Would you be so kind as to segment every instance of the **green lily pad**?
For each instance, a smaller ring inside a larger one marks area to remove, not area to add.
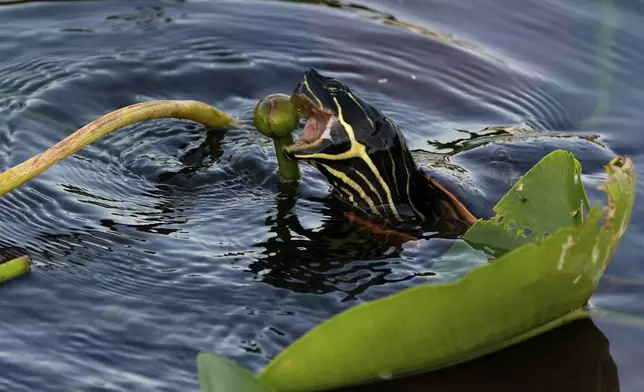
[[[581,180],[581,165],[570,152],[556,151],[545,157],[525,174],[496,205],[493,210],[497,214],[494,219],[477,221],[462,238],[477,249],[484,249],[493,254],[498,256],[518,246],[539,240],[563,227],[577,227],[581,222],[585,211],[590,208]]]
[[[250,372],[227,360],[213,354],[200,353],[197,358],[197,363],[201,392],[272,392],[271,389],[261,384]]]
[[[465,236],[465,240],[481,244],[487,242],[500,251],[497,261],[476,268],[456,282],[413,287],[387,297],[354,307],[318,325],[280,353],[258,376],[262,383],[280,391],[315,391],[426,372],[466,361],[498,350],[577,319],[590,316],[584,309],[629,222],[634,198],[634,170],[630,159],[617,157],[606,166],[608,178],[602,187],[608,194],[608,207],[593,206],[584,217],[582,206],[588,206],[579,177],[580,165],[568,152],[556,151],[547,156],[525,175],[494,209],[499,214],[504,214],[503,223],[497,217],[475,224]],[[534,237],[522,235],[523,228],[530,228]],[[527,203],[516,197],[521,192]]]

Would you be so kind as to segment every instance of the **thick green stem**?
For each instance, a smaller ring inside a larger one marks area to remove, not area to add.
[[[296,181],[300,179],[300,173],[297,161],[288,158],[285,154],[284,147],[292,145],[294,142],[292,134],[279,139],[273,139],[276,157],[278,162],[278,172],[281,178],[286,181]]]
[[[232,117],[225,113],[207,104],[196,101],[182,101],[160,100],[134,104],[107,114],[88,124],[50,148],[22,163],[0,174],[0,196],[16,188],[44,171],[57,162],[65,158],[98,139],[116,130],[142,121],[163,118],[171,118],[184,119],[198,122],[210,128],[229,127],[233,122]]]
[[[136,104],[114,111],[88,124],[50,148],[22,163],[0,174],[0,196],[16,188],[44,171],[54,164],[100,138],[116,130],[142,121],[163,118],[173,118],[190,120],[201,123],[210,128],[229,127],[233,122],[232,117],[207,104],[196,101],[154,101]],[[29,256],[23,256],[4,262],[0,262],[0,283],[16,278],[28,272],[32,266]]]
[[[290,100],[290,96],[283,94],[272,94],[265,97],[259,101],[255,108],[253,122],[257,130],[264,135],[272,139],[274,143],[275,152],[278,163],[278,172],[282,180],[289,182],[296,181],[300,178],[300,174],[297,161],[287,158],[284,151],[284,147],[294,144],[292,133],[299,123],[299,118],[298,111]]]
[[[0,262],[0,283],[10,280],[14,279],[26,273],[30,270],[31,266],[31,261],[29,256],[23,256],[4,262]]]

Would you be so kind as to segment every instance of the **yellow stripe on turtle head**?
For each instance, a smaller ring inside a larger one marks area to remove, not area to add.
[[[367,113],[363,106],[364,105],[361,105],[353,94],[349,92],[345,93],[351,98],[362,111],[363,112],[365,117],[374,129],[375,127],[375,125],[372,120]]]
[[[312,159],[343,160],[353,158],[360,158],[365,162],[372,172],[385,192],[387,198],[388,204],[396,218],[400,221],[402,220],[395,205],[389,188],[366,151],[366,147],[356,140],[354,131],[352,126],[346,122],[343,116],[342,108],[338,102],[337,98],[333,97],[335,103],[337,108],[337,116],[338,120],[343,126],[350,140],[350,147],[348,151],[336,155],[324,153],[302,154],[294,154],[295,157],[303,159]],[[343,176],[350,180],[343,172]]]
[[[379,202],[378,205],[380,205],[384,204],[384,203],[381,196],[378,192],[376,188],[374,186],[367,178],[363,173],[357,170],[353,170],[367,185],[370,189],[373,194],[377,197]]]
[[[363,200],[367,202],[372,212],[377,215],[381,216],[373,200],[366,193],[362,187],[350,178],[344,173],[340,171],[336,170],[329,166],[322,163],[318,163],[321,165],[331,174],[336,177],[341,181],[358,193]]]
[[[314,97],[317,102],[317,103],[322,111],[324,108],[322,102],[319,98],[312,90],[309,84],[308,79],[305,78],[304,80],[304,84],[307,90],[308,90],[312,97]]]

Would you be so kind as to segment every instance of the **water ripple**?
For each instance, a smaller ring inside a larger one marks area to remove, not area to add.
[[[30,276],[2,286],[0,329],[1,390],[172,391],[196,388],[194,357],[198,351],[216,351],[256,371],[303,332],[343,309],[420,283],[452,280],[484,261],[475,255],[466,263],[443,255],[454,242],[430,237],[407,243],[373,235],[343,217],[343,208],[326,199],[329,186],[315,169],[302,164],[303,178],[297,190],[278,181],[272,143],[253,130],[251,114],[257,99],[268,93],[290,92],[307,66],[341,78],[398,122],[423,167],[438,171],[481,211],[488,211],[512,180],[548,151],[565,146],[583,159],[585,184],[596,185],[611,150],[589,140],[558,136],[554,130],[573,136],[595,102],[595,17],[576,13],[580,35],[570,34],[562,14],[577,6],[528,3],[535,13],[477,0],[479,23],[472,23],[471,5],[435,2],[428,23],[414,22],[359,4],[323,0],[325,7],[297,2],[119,1],[107,2],[40,2],[0,7],[0,167],[4,170],[38,153],[99,116],[125,105],[152,99],[196,99],[213,104],[239,117],[239,126],[226,132],[183,121],[163,120],[140,123],[107,136],[0,199],[0,245],[30,252],[36,267]],[[455,147],[464,130],[474,133],[491,125],[531,123],[539,130],[536,139],[481,143],[446,160],[435,160],[442,145]],[[619,44],[615,52],[615,68],[626,75],[639,54]],[[631,119],[640,112],[632,105],[615,105],[614,112]],[[623,149],[633,148],[600,129],[601,136]],[[635,48],[639,30],[622,34]],[[633,125],[619,116],[605,120],[625,127]],[[638,102],[636,93],[617,91],[632,102]],[[402,4],[401,13],[424,4]]]

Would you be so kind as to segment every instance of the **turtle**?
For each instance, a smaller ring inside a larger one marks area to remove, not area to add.
[[[291,100],[302,118],[306,120],[301,137],[293,145],[283,147],[288,158],[307,162],[323,174],[331,186],[333,196],[350,206],[357,213],[349,216],[354,221],[381,231],[382,226],[409,231],[410,227],[439,232],[446,237],[460,236],[478,219],[460,199],[444,185],[415,162],[404,136],[398,126],[376,106],[362,98],[340,80],[323,75],[313,68],[308,68],[303,74],[291,95]]]
[[[445,143],[428,141],[436,152],[410,150],[403,133],[395,122],[374,105],[361,97],[339,80],[322,75],[313,68],[304,71],[291,94],[282,96],[289,104],[276,111],[273,104],[269,106],[288,127],[289,137],[299,121],[283,121],[293,114],[306,120],[296,143],[279,147],[287,158],[305,162],[317,168],[331,186],[331,195],[308,197],[310,201],[321,201],[322,223],[312,228],[300,222],[294,211],[297,181],[281,182],[275,217],[270,218],[275,236],[257,244],[265,249],[264,254],[248,267],[252,272],[261,273],[264,282],[298,292],[316,292],[345,291],[350,299],[370,286],[406,280],[415,275],[406,275],[398,280],[388,275],[391,271],[386,261],[348,267],[343,266],[356,260],[388,260],[410,250],[414,253],[423,248],[423,260],[441,256],[479,219],[492,219],[495,214],[493,206],[521,176],[548,152],[564,147],[582,158],[588,173],[601,173],[606,161],[615,155],[596,141],[598,135],[548,131],[526,121],[519,124],[489,126],[475,132],[459,130],[467,136]],[[365,267],[373,279],[358,274],[346,279],[342,277]]]

